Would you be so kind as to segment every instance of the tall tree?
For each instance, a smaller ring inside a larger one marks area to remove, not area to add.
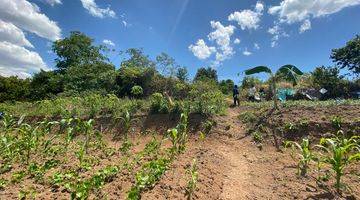
[[[186,67],[178,67],[176,74],[176,77],[181,81],[186,82],[188,79],[188,71]]]
[[[59,93],[63,92],[64,86],[63,75],[59,73],[57,73],[53,71],[44,71],[42,70],[34,75],[30,84],[30,98],[33,100],[39,100],[53,96],[58,94]]]
[[[86,64],[92,64],[100,62],[107,62],[108,58],[101,53],[107,49],[104,45],[97,46],[93,45],[93,39],[80,32],[75,31],[71,32],[69,37],[59,40],[55,41],[52,48],[57,55],[59,57],[55,59],[56,63],[56,67],[62,72],[63,72],[71,66],[81,65]]]
[[[161,54],[156,57],[156,63],[160,71],[164,76],[171,77],[171,78],[175,76],[177,66],[176,65],[175,59],[170,56],[167,54],[163,52]]]
[[[355,35],[357,36],[353,39],[347,42],[346,46],[338,49],[333,49],[332,52],[331,57],[335,63],[336,62],[340,67],[341,68],[346,68],[351,71],[357,76],[360,76],[360,35]]]
[[[121,63],[121,67],[155,67],[155,63],[154,62],[150,60],[149,56],[148,56],[144,54],[142,49],[132,48],[129,49],[124,52],[129,56],[129,59],[125,60]]]
[[[218,80],[217,71],[214,69],[209,67],[207,68],[200,68],[198,69],[194,79],[194,81],[209,80],[213,80],[217,82],[218,82]]]
[[[30,79],[21,79],[15,76],[10,77],[6,77],[0,76],[0,102],[9,101],[18,101],[27,100],[29,93],[29,91]]]

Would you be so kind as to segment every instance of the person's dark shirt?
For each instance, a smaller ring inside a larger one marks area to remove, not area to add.
[[[233,97],[234,97],[239,94],[238,88],[234,88],[233,91]]]

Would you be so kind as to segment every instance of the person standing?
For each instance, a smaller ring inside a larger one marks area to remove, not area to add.
[[[238,105],[239,107],[239,92],[238,87],[239,86],[235,85],[233,91],[234,106]]]

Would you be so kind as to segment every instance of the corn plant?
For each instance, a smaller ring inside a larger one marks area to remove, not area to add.
[[[353,162],[360,160],[360,153],[359,136],[354,136],[349,139],[345,138],[322,138],[320,141],[320,145],[316,145],[326,153],[323,156],[321,161],[327,164],[330,164],[332,170],[335,174],[336,184],[335,182],[335,187],[339,193],[342,184],[341,179],[344,174],[344,170],[347,166]]]
[[[125,115],[119,118],[123,123],[123,131],[125,139],[126,141],[128,138],[128,134],[131,128],[131,125],[135,119],[133,119],[129,111],[126,110],[124,114]]]
[[[292,155],[291,155],[294,159],[294,153],[296,149],[299,151],[298,156],[299,161],[298,162],[298,174],[304,176],[307,174],[309,167],[310,162],[315,159],[315,157],[310,148],[310,144],[309,140],[304,138],[300,144],[296,142],[292,141],[286,141],[285,143],[285,147],[289,147],[289,145],[292,149]]]
[[[190,174],[191,177],[187,184],[186,188],[186,192],[187,198],[189,200],[193,199],[193,195],[197,187],[198,175],[198,173],[197,160],[195,159],[194,158],[191,166],[190,169],[188,169],[187,173]]]

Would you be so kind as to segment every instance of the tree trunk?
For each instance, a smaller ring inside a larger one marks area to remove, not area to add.
[[[273,74],[272,79],[272,88],[274,105],[274,109],[278,109],[277,97],[276,84],[275,76]]]

